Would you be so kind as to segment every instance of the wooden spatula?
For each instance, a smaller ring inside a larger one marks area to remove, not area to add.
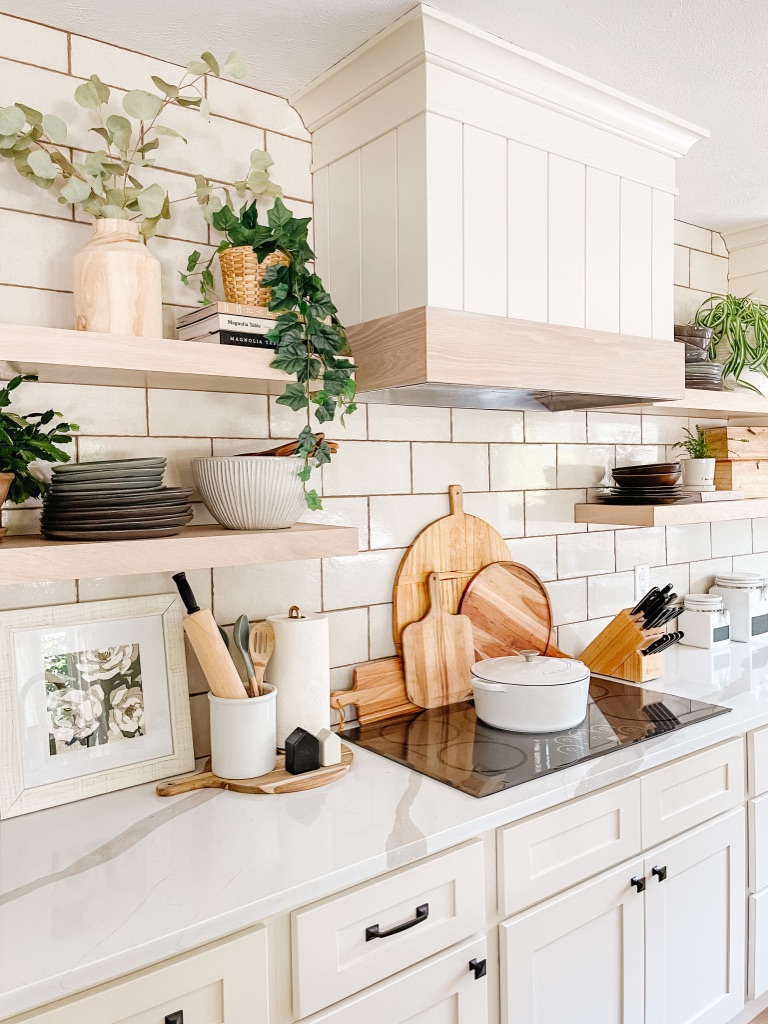
[[[409,624],[403,631],[403,657],[407,694],[410,701],[423,708],[437,707],[465,699],[471,691],[470,670],[474,660],[473,634],[470,621],[466,616],[451,614],[443,610],[440,589],[440,576],[436,573],[430,573],[428,580],[430,607],[426,615],[420,621]]]
[[[274,650],[275,642],[275,637],[272,625],[266,621],[256,623],[251,629],[249,640],[249,653],[253,663],[254,677],[253,696],[260,696],[263,692],[263,685],[265,670]]]

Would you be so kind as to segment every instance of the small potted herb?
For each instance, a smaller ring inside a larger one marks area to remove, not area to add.
[[[23,383],[37,380],[37,375],[20,375],[13,378],[0,392],[0,504],[7,500],[19,505],[28,499],[42,496],[47,490],[47,483],[32,471],[32,464],[37,462],[64,463],[69,461],[72,456],[58,446],[71,444],[73,440],[71,434],[79,429],[77,425],[62,421],[54,422],[61,414],[51,410],[41,413],[29,413],[23,416],[8,411],[12,398],[12,393]],[[3,528],[0,536],[6,534]]]
[[[682,448],[688,455],[688,459],[682,460],[683,486],[692,490],[709,491],[714,490],[714,478],[716,463],[714,453],[707,440],[704,431],[700,426],[696,424],[696,434],[692,433],[687,427],[684,431],[686,436],[674,444],[673,448]]]

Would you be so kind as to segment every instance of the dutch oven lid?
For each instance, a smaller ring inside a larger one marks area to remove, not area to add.
[[[577,660],[542,656],[536,650],[528,650],[517,655],[484,660],[476,663],[472,667],[472,675],[481,680],[512,685],[532,685],[545,686],[560,685],[577,682],[590,677],[589,667]]]

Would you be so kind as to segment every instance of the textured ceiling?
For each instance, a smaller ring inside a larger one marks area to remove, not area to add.
[[[640,0],[639,4],[618,0],[432,0],[435,7],[711,130],[711,139],[698,143],[680,165],[677,216],[685,220],[726,231],[768,222],[768,7],[762,0]],[[249,83],[287,97],[414,5],[410,0],[220,0],[213,6],[203,0],[134,0],[129,4],[89,0],[50,4],[50,0],[0,0],[0,9],[181,63],[206,48],[221,54],[236,46],[253,68]]]

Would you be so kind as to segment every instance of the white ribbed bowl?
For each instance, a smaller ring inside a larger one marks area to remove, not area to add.
[[[218,522],[226,528],[236,530],[263,530],[288,528],[298,521],[306,508],[302,482],[297,475],[303,461],[299,457],[249,456],[227,457],[193,458],[192,465],[195,480],[206,507]]]

